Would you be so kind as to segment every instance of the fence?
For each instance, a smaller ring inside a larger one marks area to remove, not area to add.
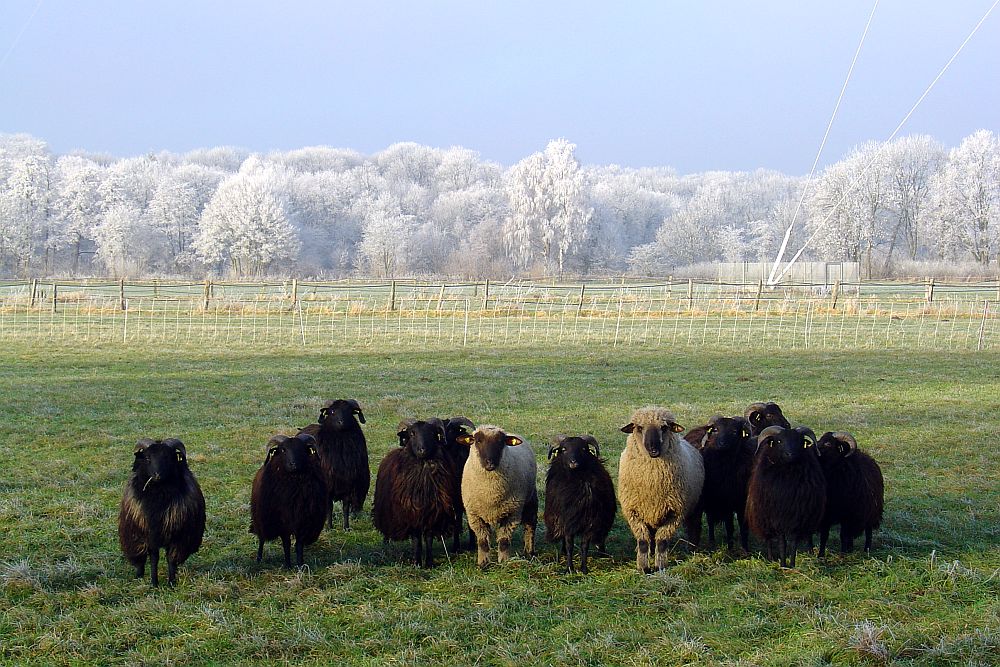
[[[856,290],[804,284],[771,291],[760,285],[708,282],[556,285],[526,282],[441,284],[395,281],[373,284],[343,283],[71,283],[0,283],[0,340],[215,346],[328,346],[391,349],[419,348],[552,346],[759,349],[894,349],[983,350],[1000,349],[999,284],[859,284]]]

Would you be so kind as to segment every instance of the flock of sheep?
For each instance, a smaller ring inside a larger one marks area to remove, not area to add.
[[[872,533],[881,523],[884,498],[883,476],[878,465],[847,432],[826,432],[819,438],[806,426],[791,427],[776,403],[753,403],[742,416],[716,416],[685,434],[670,411],[661,407],[639,408],[621,430],[628,435],[620,460],[617,497],[624,518],[636,540],[636,565],[642,573],[665,568],[670,547],[681,525],[694,546],[700,542],[704,514],[713,547],[716,523],[724,523],[729,549],[733,548],[735,517],[743,550],[749,553],[749,532],[765,542],[768,557],[794,568],[797,549],[819,531],[819,556],[824,555],[830,527],[839,524],[842,551],[850,551],[858,535],[865,534],[865,549],[870,551]],[[469,525],[469,548],[477,548],[477,564],[484,569],[491,563],[491,537],[495,536],[499,563],[509,559],[514,530],[521,525],[525,555],[534,556],[538,514],[537,465],[532,447],[521,438],[492,425],[476,426],[466,417],[403,420],[397,428],[399,446],[387,453],[377,470],[371,521],[387,540],[412,540],[414,563],[432,568],[434,541],[449,535],[454,551],[461,547],[464,513]],[[363,505],[371,480],[362,408],[355,399],[326,402],[317,421],[293,436],[277,435],[270,439],[266,458],[252,482],[250,532],[258,537],[257,561],[261,561],[265,542],[281,538],[285,567],[291,567],[291,541],[295,538],[296,564],[304,565],[303,549],[316,541],[325,523],[333,524],[334,502],[342,503],[344,529]],[[200,547],[205,525],[205,502],[180,439],[139,442],[119,510],[120,548],[141,579],[149,559],[152,586],[158,585],[159,552],[166,551],[169,583],[175,584],[177,567]],[[577,538],[580,543],[580,572],[587,573],[591,545],[603,552],[617,512],[615,488],[593,435],[561,436],[548,448],[544,518],[547,540],[557,543],[573,573]]]

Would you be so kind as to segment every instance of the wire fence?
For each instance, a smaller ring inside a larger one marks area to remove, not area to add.
[[[550,346],[753,349],[879,349],[1000,350],[1000,313],[995,284],[976,285],[951,294],[932,286],[936,293],[899,291],[866,294],[865,290],[821,290],[812,285],[772,292],[752,285],[741,289],[719,289],[718,283],[565,285],[463,283],[449,285],[394,281],[382,284],[330,283],[291,283],[56,284],[48,285],[7,283],[0,286],[0,341],[15,341],[216,346],[327,346],[383,349]]]

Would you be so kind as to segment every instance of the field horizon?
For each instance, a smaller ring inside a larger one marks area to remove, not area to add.
[[[735,353],[718,350],[585,349],[579,346],[391,352],[297,348],[235,349],[14,342],[0,351],[0,455],[0,663],[194,664],[275,661],[363,664],[808,665],[848,664],[993,665],[1000,654],[1000,496],[996,479],[1000,377],[998,352],[821,350]],[[371,492],[351,531],[328,530],[305,552],[306,568],[282,571],[279,544],[267,544],[263,564],[254,563],[256,539],[247,533],[250,483],[271,434],[293,431],[314,420],[323,399],[356,398],[364,408],[372,472],[394,443],[394,426],[404,417],[468,415],[475,423],[494,423],[528,438],[539,462],[538,491],[544,491],[545,447],[555,434],[595,434],[617,487],[617,464],[626,437],[618,430],[634,408],[649,404],[667,405],[688,429],[716,414],[738,414],[752,400],[776,400],[793,423],[823,430],[849,430],[880,463],[886,479],[886,514],[871,554],[802,554],[794,571],[763,560],[757,541],[750,556],[678,544],[667,571],[647,576],[635,572],[633,540],[619,513],[608,546],[609,556],[593,559],[591,575],[567,575],[542,534],[538,557],[479,572],[474,553],[435,550],[436,568],[427,572],[410,564],[408,543],[383,544],[370,519]],[[177,587],[155,589],[135,578],[118,550],[115,518],[135,441],[142,437],[182,438],[209,505],[205,544],[181,569]]]

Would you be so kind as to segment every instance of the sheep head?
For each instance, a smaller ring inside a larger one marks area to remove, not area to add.
[[[757,455],[759,460],[771,465],[790,463],[798,460],[803,456],[816,455],[816,437],[812,430],[804,426],[799,426],[793,429],[784,428],[779,426],[770,426],[762,431],[758,436]]]
[[[407,419],[400,422],[397,428],[397,433],[400,447],[406,447],[417,459],[435,459],[445,444],[445,430],[443,422],[437,418],[432,418],[425,421],[413,419]]]
[[[839,431],[837,432],[826,432],[819,439],[817,446],[818,452],[822,457],[839,458],[847,458],[853,455],[857,450],[858,445],[853,435],[847,432]]]
[[[676,434],[683,432],[684,428],[675,421],[673,415],[667,409],[650,407],[637,410],[632,416],[632,420],[620,429],[642,444],[645,450],[651,458],[658,458],[665,449],[671,448],[677,438]]]
[[[773,402],[756,402],[748,406],[745,411],[744,416],[750,424],[754,435],[758,435],[765,429],[771,426],[780,426],[787,429],[791,427],[790,424],[784,416],[779,406]]]
[[[700,444],[702,448],[724,451],[734,451],[745,446],[752,451],[757,443],[752,440],[752,430],[748,420],[741,417],[730,418],[716,415],[711,417],[705,428],[705,436]]]
[[[501,428],[493,426],[481,426],[472,434],[465,434],[457,437],[456,442],[475,448],[481,466],[487,471],[495,471],[499,465],[506,447],[522,445],[523,441],[519,436],[505,433]]]
[[[146,438],[138,441],[134,451],[134,457],[132,469],[138,480],[142,481],[144,491],[152,484],[163,482],[168,482],[182,475],[187,466],[186,455],[186,449],[183,443],[177,439],[155,440]]]
[[[335,430],[341,430],[356,425],[354,416],[357,415],[357,419],[362,424],[367,423],[360,405],[355,399],[337,399],[326,402],[319,413],[318,423]]]
[[[548,449],[548,459],[551,465],[562,464],[572,470],[582,467],[587,468],[592,462],[600,460],[600,451],[598,442],[592,435],[586,434],[578,437],[557,436],[555,443]]]
[[[264,465],[268,465],[273,460],[286,473],[295,474],[305,471],[311,464],[313,457],[317,456],[316,440],[309,434],[300,433],[293,437],[282,435],[276,435],[271,437],[268,443],[268,450]]]

